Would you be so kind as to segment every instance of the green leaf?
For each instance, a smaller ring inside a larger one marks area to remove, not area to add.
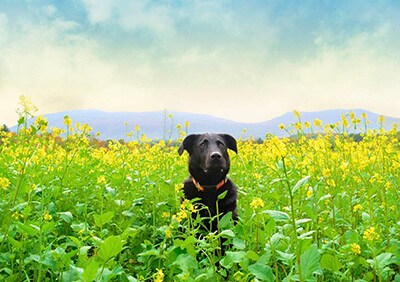
[[[9,236],[7,239],[15,249],[16,250],[22,249],[20,248],[23,246],[22,243],[16,240]]]
[[[123,243],[121,237],[122,236],[110,236],[102,243],[99,249],[98,256],[105,262],[112,258],[120,253],[123,247]]]
[[[84,255],[86,256],[88,252],[92,247],[90,246],[84,246],[80,248],[79,251],[79,255]]]
[[[309,231],[300,235],[298,238],[301,239],[312,239],[312,238],[311,234],[312,235],[317,231],[313,230],[310,230],[312,231]]]
[[[276,250],[276,252],[278,255],[278,259],[282,260],[286,265],[291,265],[293,260],[294,260],[296,256],[295,255],[295,254],[283,252],[278,250]]]
[[[25,123],[25,118],[23,116],[19,116],[21,117],[18,119],[18,124],[19,126]]]
[[[304,218],[302,219],[296,220],[295,224],[298,225],[310,222],[313,221],[309,218]]]
[[[173,264],[173,265],[177,265],[184,273],[198,269],[198,264],[196,259],[192,256],[188,254],[180,254],[177,259]]]
[[[368,213],[364,212],[362,212],[362,220],[365,222],[370,221],[370,215]]]
[[[265,210],[260,213],[265,213],[272,217],[275,221],[288,221],[290,218],[288,214],[284,212],[275,210]]]
[[[224,230],[219,233],[219,236],[225,238],[234,238],[235,236],[234,232],[232,230],[226,229],[228,230]]]
[[[272,270],[269,266],[263,264],[257,263],[250,265],[248,268],[251,273],[258,279],[265,281],[271,281],[271,282],[275,280],[275,277]]]
[[[62,220],[63,218],[63,220],[68,223],[72,221],[73,217],[72,213],[68,211],[66,212],[59,212],[58,214]]]
[[[220,262],[223,267],[227,268],[231,268],[233,267],[233,263],[237,263],[241,262],[244,258],[246,256],[247,258],[247,253],[243,252],[245,251],[241,251],[233,252],[228,251],[227,250],[226,255]]]
[[[257,261],[259,259],[259,255],[255,252],[251,250],[249,250],[246,254],[246,258],[248,258],[254,261]]]
[[[315,277],[313,276],[314,272],[320,270],[320,255],[315,245],[313,245],[308,249],[300,256],[301,273],[303,280],[302,278],[303,281],[310,280],[315,280]]]
[[[218,196],[218,200],[220,200],[224,199],[227,194],[228,190],[225,191],[219,195]]]
[[[228,226],[228,225],[232,220],[232,214],[233,213],[229,212],[226,214],[219,220],[218,225],[219,228],[222,229]]]
[[[30,256],[24,259],[24,263],[27,264],[31,262],[32,261],[40,262],[41,259],[39,255],[33,254],[30,255]]]
[[[332,195],[328,194],[327,194],[323,196],[317,201],[319,202],[324,201],[324,200],[332,198]]]
[[[367,262],[376,270],[378,270],[378,272],[382,272],[385,267],[392,263],[392,254],[390,253],[381,253],[383,254],[379,254],[375,259],[368,259]]]
[[[321,268],[329,270],[333,272],[339,271],[341,269],[342,265],[340,261],[334,256],[329,254],[324,254],[321,259],[320,265],[321,263]]]
[[[241,250],[245,249],[246,246],[244,241],[243,240],[238,238],[234,238],[233,241],[233,246],[237,249]]]
[[[226,268],[229,269],[233,267],[233,257],[229,254],[231,253],[227,253],[225,257],[220,260],[220,264],[221,266]]]
[[[268,222],[265,227],[265,236],[267,237],[271,237],[274,233],[276,229],[276,223],[275,219],[271,218]]]
[[[96,225],[100,227],[101,229],[105,224],[109,223],[114,216],[114,211],[111,211],[104,213],[100,215],[94,215],[94,218]]]
[[[25,234],[29,235],[34,236],[38,234],[40,230],[39,227],[36,226],[31,224],[30,225],[21,223],[22,222],[17,222],[17,224],[16,224],[19,230]]]
[[[295,194],[298,189],[305,185],[308,181],[310,177],[311,176],[306,176],[304,177],[298,181],[292,189],[292,194]]]
[[[83,275],[82,277],[84,282],[90,282],[96,279],[98,267],[99,267],[98,262],[93,259],[92,258],[84,269]]]

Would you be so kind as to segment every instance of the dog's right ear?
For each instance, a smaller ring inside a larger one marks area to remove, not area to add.
[[[180,145],[178,149],[179,156],[180,155],[182,155],[185,149],[189,154],[191,154],[192,149],[195,142],[199,135],[197,134],[191,134],[186,137]]]

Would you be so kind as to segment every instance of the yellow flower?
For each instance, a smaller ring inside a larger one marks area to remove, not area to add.
[[[285,126],[282,122],[280,125],[279,123],[279,128],[282,130],[286,129],[285,128]]]
[[[385,117],[381,115],[380,117],[379,115],[378,122],[380,123],[384,123],[385,119]]]
[[[135,125],[135,131],[138,132],[140,131],[140,126],[139,125]]]
[[[314,126],[317,127],[321,127],[322,125],[322,120],[318,119],[315,119],[314,122]]]
[[[361,254],[361,250],[360,245],[356,243],[352,243],[351,246],[351,248],[352,252],[358,255],[359,254]]]
[[[341,116],[343,126],[346,127],[348,127],[349,123],[347,119],[347,116],[343,114],[342,113],[342,118]]]
[[[34,123],[35,125],[38,129],[38,130],[42,131],[46,131],[48,127],[48,124],[47,119],[42,116],[38,116],[35,121]]]
[[[27,97],[22,95],[22,96],[19,97],[19,105],[22,106],[22,112],[25,113],[34,114],[32,113],[37,112],[38,108],[34,105],[30,98]]]
[[[323,178],[324,176],[326,178],[331,176],[331,172],[329,168],[324,168],[322,171]]]
[[[24,217],[24,215],[23,214],[18,212],[18,211],[14,212],[13,212],[11,216],[16,220],[23,219]]]
[[[361,211],[363,208],[361,204],[358,204],[354,206],[353,209],[354,212],[359,211]]]
[[[183,188],[182,184],[176,184],[175,187],[175,192],[177,193],[183,189]]]
[[[295,110],[294,109],[294,114],[296,118],[300,118],[301,114],[299,111]]]
[[[64,125],[65,125],[69,127],[72,125],[72,121],[70,117],[69,116],[65,116],[63,121]]]
[[[98,177],[97,180],[97,184],[106,184],[106,179],[104,175],[102,175]]]
[[[165,234],[167,238],[171,238],[171,230],[170,229],[166,229],[165,232]]]
[[[363,234],[363,238],[367,240],[371,241],[379,239],[380,235],[376,233],[375,228],[376,227],[370,227],[370,228],[365,230]]]
[[[258,198],[254,198],[250,204],[250,207],[254,210],[255,210],[261,207],[264,207],[264,203],[262,199]]]
[[[307,194],[307,198],[311,198],[313,194],[313,191],[311,187],[309,190],[308,188]]]
[[[180,223],[182,220],[187,218],[188,216],[186,212],[187,211],[181,210],[175,215],[174,214],[172,218],[176,220]]]
[[[37,189],[37,185],[35,184],[31,184],[30,189],[30,191],[35,191]]]
[[[0,177],[0,187],[1,189],[5,189],[9,187],[11,183],[10,183],[9,179],[4,177]]]
[[[326,181],[329,186],[332,187],[336,187],[336,183],[333,179],[329,179]]]
[[[44,220],[47,221],[51,221],[53,217],[52,216],[48,211],[45,211],[43,217]]]
[[[154,282],[160,282],[164,281],[164,276],[165,276],[162,270],[163,269],[157,269],[157,274],[156,272],[154,276],[155,276]]]
[[[308,129],[311,128],[311,123],[307,121],[304,123],[304,127]]]
[[[181,210],[184,210],[189,211],[193,213],[197,211],[196,210],[193,204],[190,200],[186,199],[181,203]]]

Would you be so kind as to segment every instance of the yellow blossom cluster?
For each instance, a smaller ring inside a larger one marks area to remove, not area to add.
[[[9,187],[11,183],[10,183],[9,179],[4,177],[0,177],[0,189],[5,189]]]
[[[369,241],[371,241],[378,240],[380,236],[377,232],[376,234],[375,227],[371,227],[367,229],[366,229],[363,234],[363,238]]]
[[[51,221],[53,218],[51,214],[47,211],[45,211],[43,215],[43,219],[46,221]]]
[[[251,201],[250,206],[253,210],[257,210],[258,209],[264,207],[264,203],[262,199],[260,198],[255,198]]]
[[[358,255],[361,254],[361,249],[360,245],[356,243],[352,243],[351,245],[351,249],[353,253]]]

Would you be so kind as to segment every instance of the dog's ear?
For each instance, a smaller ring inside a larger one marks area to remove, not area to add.
[[[237,147],[237,143],[235,138],[230,135],[226,134],[221,134],[221,135],[225,140],[228,148],[235,152],[236,153],[238,153]]]
[[[187,136],[186,137],[180,145],[178,149],[179,156],[180,155],[182,155],[184,151],[185,150],[189,152],[190,155],[192,148],[195,142],[199,135],[197,134],[192,134]]]

